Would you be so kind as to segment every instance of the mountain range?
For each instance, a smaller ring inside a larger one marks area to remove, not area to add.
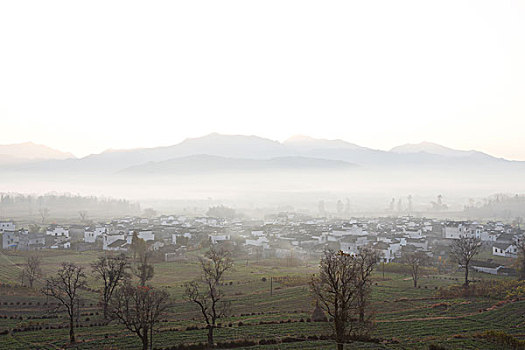
[[[55,159],[53,160],[62,160],[71,158],[75,158],[73,154],[56,150],[44,145],[41,145],[30,142],[6,145],[0,145],[0,165],[5,164],[16,164]]]
[[[172,146],[123,150],[111,150],[77,159],[70,153],[61,152],[42,145],[30,143],[0,146],[0,164],[4,169],[19,172],[51,171],[123,174],[186,173],[208,171],[233,171],[275,169],[352,169],[356,167],[377,168],[391,167],[450,168],[466,168],[492,166],[508,167],[523,166],[525,162],[510,161],[494,157],[482,152],[457,150],[429,142],[397,146],[388,151],[371,149],[341,140],[316,139],[306,136],[293,136],[282,143],[257,136],[227,135],[214,133],[202,137],[190,138]]]

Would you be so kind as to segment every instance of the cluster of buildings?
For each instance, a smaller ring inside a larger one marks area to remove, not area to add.
[[[150,250],[165,254],[167,261],[179,256],[189,247],[219,244],[228,245],[234,250],[259,257],[292,258],[303,259],[320,255],[327,248],[353,254],[363,247],[371,247],[380,253],[382,261],[386,263],[400,260],[405,253],[421,251],[435,258],[446,257],[453,241],[465,236],[474,236],[482,241],[486,249],[496,256],[513,258],[517,256],[517,242],[525,238],[520,228],[498,222],[448,221],[424,218],[403,217],[359,218],[347,220],[310,217],[294,213],[282,213],[277,215],[268,216],[263,220],[239,219],[226,219],[210,217],[160,216],[155,218],[123,217],[106,223],[67,226],[51,225],[42,231],[32,232],[24,228],[18,228],[14,222],[0,222],[3,249],[33,250],[42,249],[58,249],[128,251],[135,236],[144,240]],[[480,271],[488,268],[480,266]]]
[[[445,224],[444,231],[444,235],[446,239],[458,239],[461,237],[474,237],[480,239],[486,246],[490,247],[494,256],[510,257],[517,258],[518,250],[517,244],[523,239],[523,232],[520,228],[498,222],[490,222],[482,224],[477,222],[465,221],[459,222],[450,222]]]

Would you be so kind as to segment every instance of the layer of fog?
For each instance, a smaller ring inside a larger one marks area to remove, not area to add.
[[[5,172],[0,173],[0,192],[12,192],[42,194],[52,192],[120,198],[132,200],[167,211],[189,205],[207,206],[220,203],[239,208],[267,208],[290,207],[316,212],[320,200],[330,202],[348,199],[353,213],[382,213],[387,209],[392,198],[401,199],[406,202],[408,196],[412,195],[412,206],[414,211],[424,212],[432,210],[430,202],[442,195],[450,211],[460,211],[469,201],[480,199],[496,193],[525,193],[525,185],[519,172],[477,171],[469,172],[446,169],[409,170],[367,169],[358,168],[350,170],[301,170],[281,171],[196,173],[171,175],[124,175],[120,174],[102,175],[70,174],[66,173],[24,174]]]

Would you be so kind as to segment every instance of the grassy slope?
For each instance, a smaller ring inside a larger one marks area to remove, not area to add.
[[[374,336],[382,339],[397,340],[398,344],[376,344],[364,343],[354,344],[354,348],[391,349],[416,348],[425,349],[428,343],[442,344],[451,348],[494,349],[497,345],[472,337],[475,332],[491,329],[503,330],[519,337],[525,337],[525,301],[507,304],[490,311],[483,311],[498,302],[483,298],[438,300],[434,296],[436,287],[456,283],[455,278],[461,278],[461,272],[453,276],[431,276],[420,280],[421,288],[414,289],[408,276],[386,272],[385,280],[378,274],[373,289],[373,305],[377,321]],[[235,269],[226,278],[228,285],[224,287],[232,302],[232,316],[222,321],[224,327],[216,331],[216,341],[246,338],[265,339],[298,335],[329,334],[329,324],[321,323],[297,322],[308,318],[313,308],[313,301],[306,285],[287,286],[274,282],[274,291],[271,297],[269,277],[298,276],[303,280],[317,269],[314,261],[307,266],[283,267],[283,261],[267,260],[259,262],[242,260],[236,262]],[[194,261],[179,263],[158,263],[155,267],[154,285],[166,286],[175,299],[175,304],[161,325],[161,332],[155,336],[155,347],[165,347],[181,343],[202,342],[206,340],[206,331],[201,329],[186,331],[186,327],[192,325],[202,326],[194,306],[184,301],[182,297],[182,284],[196,277],[200,271]],[[23,288],[5,288],[0,288],[0,318],[0,330],[38,323],[44,326],[65,324],[63,315],[56,319],[41,319],[42,315],[48,314],[48,309],[42,305],[46,299],[34,291]],[[85,326],[77,330],[78,338],[83,342],[74,347],[81,349],[100,348],[139,349],[140,345],[137,338],[118,325],[87,327],[97,321],[96,294],[85,293],[85,308],[80,322]],[[37,348],[54,349],[62,347],[67,343],[67,329],[44,329],[39,331],[23,332],[0,336],[0,348],[19,349]],[[93,252],[79,253],[43,252],[43,268],[46,273],[54,273],[61,261],[73,261],[87,267],[99,254]],[[0,283],[16,283],[20,267],[24,260],[23,254],[1,254],[0,259]],[[310,348],[333,348],[332,343],[325,341],[279,344],[279,349]],[[99,282],[88,272],[90,285],[96,287]],[[258,324],[262,321],[288,321],[298,321],[273,324]],[[259,349],[274,349],[274,345],[251,347]],[[491,278],[486,275],[478,274],[474,278]],[[244,325],[238,326],[240,320]]]

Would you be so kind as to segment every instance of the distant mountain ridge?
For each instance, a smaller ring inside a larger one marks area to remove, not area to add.
[[[51,171],[111,173],[152,173],[156,171],[179,171],[183,163],[195,171],[207,168],[211,171],[229,166],[239,170],[251,168],[264,169],[290,169],[294,167],[305,170],[305,162],[311,168],[331,168],[348,169],[348,165],[387,169],[393,167],[421,167],[458,168],[487,166],[496,164],[500,165],[525,164],[525,162],[512,162],[477,151],[460,151],[429,142],[417,144],[407,144],[395,147],[389,151],[371,149],[341,140],[318,139],[306,136],[293,136],[282,143],[257,136],[227,135],[213,133],[202,137],[190,138],[172,146],[123,150],[110,150],[78,159],[72,158],[65,159],[69,154],[57,151],[53,152],[54,157],[44,161],[19,164],[15,167],[17,171]]]
[[[258,159],[230,158],[217,156],[203,155],[194,155],[186,157],[182,157],[160,162],[152,162],[127,168],[118,173],[132,175],[145,174],[156,174],[160,175],[181,174],[197,172],[244,172],[278,170],[304,170],[313,169],[317,170],[352,169],[355,165],[346,162],[302,157],[280,157],[268,159]]]
[[[472,150],[466,151],[453,149],[434,143],[424,141],[420,143],[416,144],[406,144],[394,147],[389,152],[402,153],[418,153],[423,152],[437,155],[455,157],[463,157],[476,156],[493,157],[482,152]]]
[[[317,149],[358,149],[366,149],[366,148],[343,140],[337,139],[336,140],[318,139],[307,136],[301,135],[296,135],[289,138],[282,143],[288,147],[297,151],[305,151]]]
[[[75,158],[73,154],[57,150],[44,145],[41,145],[29,142],[14,144],[0,145],[0,164],[11,164],[28,162],[46,160],[62,160],[71,158]]]

